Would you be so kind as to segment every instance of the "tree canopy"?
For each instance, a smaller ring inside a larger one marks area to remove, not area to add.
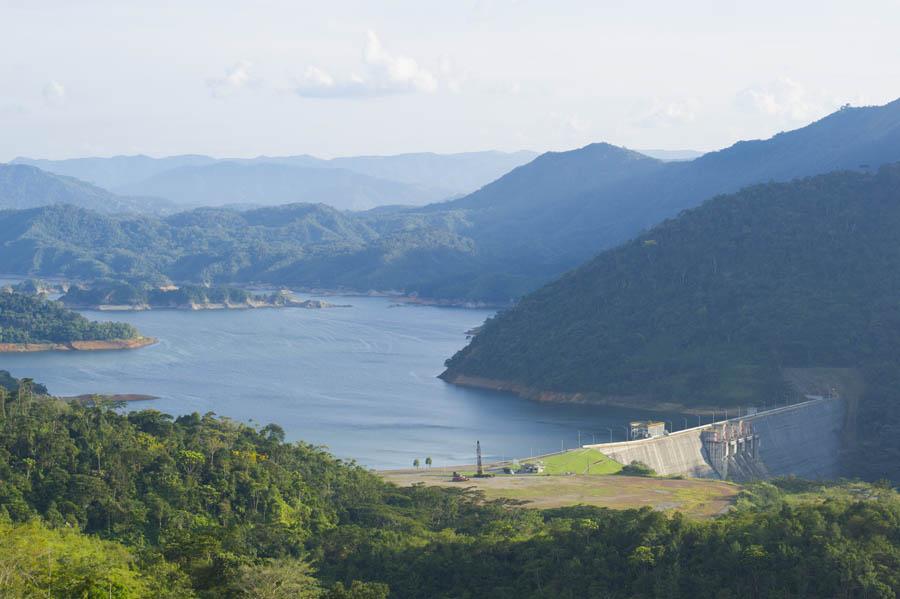
[[[85,405],[23,394],[9,401],[0,417],[0,594],[117,597],[320,597],[324,599],[406,597],[698,597],[806,596],[893,597],[900,586],[900,499],[891,488],[860,484],[835,488],[792,481],[752,486],[733,511],[711,521],[692,521],[678,514],[579,507],[541,511],[521,508],[508,501],[489,501],[466,488],[396,487],[355,464],[336,459],[319,447],[287,441],[277,424],[254,428],[208,414],[173,417],[151,410],[120,414],[111,404]]]
[[[83,316],[66,308],[60,303],[33,296],[12,292],[0,292],[0,343],[65,343],[75,341],[100,341],[126,339],[132,339],[139,336],[137,330],[131,325],[124,323],[91,321]]]

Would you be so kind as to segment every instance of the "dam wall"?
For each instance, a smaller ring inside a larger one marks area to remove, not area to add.
[[[688,429],[653,438],[613,443],[585,445],[622,464],[638,461],[645,463],[661,475],[680,475],[702,478],[714,478],[744,481],[792,475],[812,479],[825,479],[838,477],[842,434],[845,417],[845,403],[843,399],[820,398],[793,405]]]

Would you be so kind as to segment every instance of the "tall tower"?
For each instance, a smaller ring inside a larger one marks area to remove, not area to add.
[[[484,472],[483,469],[481,448],[480,445],[480,440],[476,442],[477,469],[477,476],[483,476]]]

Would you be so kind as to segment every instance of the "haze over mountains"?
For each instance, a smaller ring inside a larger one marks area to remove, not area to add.
[[[216,206],[231,204],[273,205],[299,202],[322,203],[341,209],[362,210],[384,205],[419,205],[469,193],[534,158],[536,153],[525,151],[510,153],[489,151],[444,155],[429,153],[376,156],[345,157],[326,160],[306,155],[282,157],[263,156],[251,159],[218,159],[207,156],[189,155],[155,158],[144,156],[126,156],[56,160],[17,158],[11,163],[36,166],[49,172],[78,178],[121,194],[164,198],[185,207]]]
[[[0,164],[0,209],[25,209],[56,204],[68,204],[107,213],[138,212],[151,212],[171,210],[173,206],[170,202],[156,198],[144,198],[120,196],[104,189],[72,177],[52,174],[33,166],[21,164]]]
[[[666,162],[601,142],[570,152],[546,153],[465,197],[418,208],[386,208],[364,213],[341,213],[322,205],[286,206],[262,219],[258,210],[242,215],[230,211],[202,210],[165,218],[105,217],[80,210],[68,215],[84,225],[78,236],[60,228],[61,209],[4,214],[3,219],[19,223],[6,234],[0,254],[22,271],[40,274],[162,276],[194,281],[261,282],[309,287],[395,290],[441,300],[509,302],[587,260],[601,250],[615,246],[663,220],[719,194],[733,192],[749,184],[790,179],[842,169],[871,171],[886,163],[900,161],[900,100],[881,107],[847,108],[803,128],[765,140],[744,142],[690,161]],[[121,241],[113,247],[103,245],[93,230]],[[231,163],[184,167],[189,169],[232,168]],[[252,234],[243,236],[247,217],[253,222]],[[252,163],[249,168],[270,169],[272,165]]]

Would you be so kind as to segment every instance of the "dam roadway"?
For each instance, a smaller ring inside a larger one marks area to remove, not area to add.
[[[739,482],[792,475],[810,479],[830,479],[839,476],[839,463],[847,408],[843,399],[817,398],[805,402],[683,430],[652,438],[621,442],[585,445],[622,464],[638,461],[646,464],[660,475],[679,475],[702,478],[732,479]]]

